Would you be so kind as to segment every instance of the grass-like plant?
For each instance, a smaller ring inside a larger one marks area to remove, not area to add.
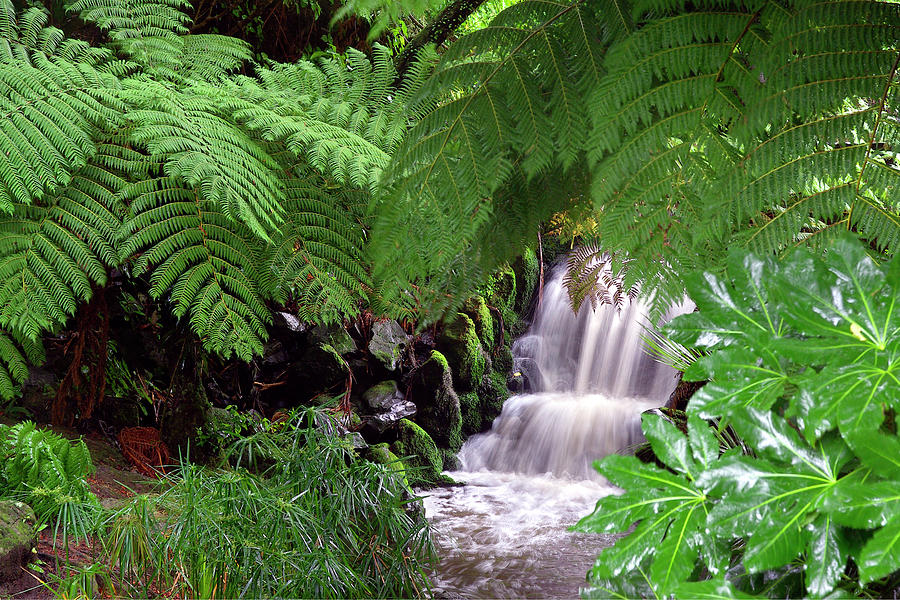
[[[123,587],[116,593],[141,597],[165,590],[186,597],[209,598],[305,597],[328,598],[378,597],[422,597],[429,587],[424,570],[432,553],[427,524],[400,476],[382,466],[359,460],[345,440],[332,434],[335,428],[327,426],[330,415],[310,411],[285,427],[262,433],[272,439],[266,445],[274,465],[261,476],[242,469],[215,471],[185,463],[169,475],[160,495],[140,495],[107,517],[100,530],[110,567],[118,570]]]

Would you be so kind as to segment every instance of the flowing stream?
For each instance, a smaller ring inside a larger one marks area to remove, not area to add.
[[[620,310],[601,305],[594,311],[587,302],[576,315],[572,312],[562,279],[564,269],[561,265],[554,269],[529,332],[513,344],[515,367],[530,383],[531,393],[510,397],[490,431],[469,438],[460,452],[461,471],[448,473],[466,486],[429,490],[424,503],[441,559],[433,578],[437,598],[575,598],[598,551],[614,542],[614,536],[568,532],[567,528],[591,511],[599,498],[616,491],[591,467],[594,460],[641,442],[640,412],[663,404],[675,387],[675,372],[644,353],[641,337],[647,324],[645,304],[633,301]],[[691,309],[686,305],[672,310],[669,318]]]

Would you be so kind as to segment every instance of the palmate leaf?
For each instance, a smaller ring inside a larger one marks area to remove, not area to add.
[[[732,415],[731,425],[745,440],[751,440],[760,457],[740,456],[726,457],[701,475],[700,482],[711,495],[722,499],[710,512],[709,524],[721,538],[743,537],[746,541],[743,563],[749,572],[760,572],[788,564],[805,552],[810,562],[805,576],[808,593],[818,596],[829,594],[845,570],[850,548],[845,530],[837,526],[832,516],[818,512],[823,505],[834,505],[847,489],[865,485],[867,470],[843,471],[853,455],[839,437],[832,435],[809,446],[788,422],[767,411],[748,409]]]
[[[718,444],[711,429],[694,418],[687,437],[661,414],[645,413],[642,419],[643,430],[658,457],[677,473],[644,463],[631,456],[610,455],[597,464],[597,469],[613,483],[627,490],[624,494],[607,496],[599,501],[594,513],[582,519],[577,526],[578,530],[600,532],[624,532],[637,521],[635,528],[612,547],[602,552],[591,572],[592,584],[598,584],[601,589],[616,589],[616,580],[625,574],[649,563],[647,575],[657,595],[666,595],[691,576],[700,554],[712,573],[722,573],[727,559],[720,542],[709,536],[707,524],[708,502],[704,490],[693,481],[718,452]]]

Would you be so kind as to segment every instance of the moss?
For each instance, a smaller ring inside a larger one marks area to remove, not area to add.
[[[473,320],[467,315],[463,313],[457,313],[456,319],[444,329],[437,341],[439,350],[444,353],[456,376],[454,380],[462,391],[467,391],[474,389],[480,381],[486,370],[487,364],[487,357],[481,346]]]
[[[411,396],[418,409],[416,421],[434,440],[439,446],[458,449],[461,444],[461,415],[459,399],[454,389],[449,365],[444,355],[437,351],[433,351],[430,359],[421,366],[418,372],[418,377],[414,378]]]
[[[478,394],[480,401],[480,413],[482,420],[482,428],[487,429],[493,421],[502,411],[503,405],[510,395],[506,384],[506,376],[500,372],[492,371],[483,380],[481,385],[478,390]]]
[[[514,308],[520,315],[527,308],[530,302],[538,284],[540,269],[540,265],[535,251],[530,248],[526,248],[525,252],[514,263],[513,267],[516,277],[516,291],[514,304]]]
[[[506,376],[513,370],[513,357],[510,345],[508,344],[498,348],[493,355],[493,369],[497,372]]]
[[[442,459],[443,469],[446,471],[457,471],[460,467],[460,462],[456,453],[448,449],[440,449]],[[445,474],[444,477],[448,477]]]
[[[481,405],[481,400],[476,392],[469,392],[459,396],[462,419],[462,433],[466,436],[472,435],[481,431],[482,422]]]
[[[406,472],[406,468],[403,462],[390,449],[387,443],[381,443],[369,447],[366,451],[364,457],[368,460],[373,463],[384,465],[400,475],[405,485],[409,486],[409,481]]]
[[[430,486],[444,482],[446,477],[442,475],[443,461],[441,454],[434,441],[426,431],[408,419],[401,419],[398,424],[399,436],[392,448],[395,454],[405,457],[405,463],[408,467],[405,472],[408,481],[411,486]]]
[[[515,312],[515,305],[517,285],[515,271],[508,265],[504,265],[492,274],[487,282],[481,289],[488,305],[497,308],[500,312],[504,321],[504,325],[508,328],[518,321],[518,316]]]
[[[494,322],[487,304],[482,296],[477,295],[468,299],[464,304],[462,312],[471,318],[474,324],[477,336],[483,345],[485,349],[493,349],[495,341]]]

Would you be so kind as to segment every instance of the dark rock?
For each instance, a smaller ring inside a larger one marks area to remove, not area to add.
[[[509,374],[506,384],[508,389],[513,393],[520,394],[525,392],[526,382],[525,377],[519,372]]]
[[[389,371],[394,371],[400,364],[406,351],[410,338],[399,324],[393,320],[381,320],[373,323],[371,330],[372,337],[368,345],[369,352],[375,359]]]
[[[477,392],[469,392],[459,395],[462,423],[462,434],[467,437],[482,431],[482,425],[483,419],[481,411],[481,402]]]
[[[413,380],[411,397],[415,400],[418,411],[417,421],[421,426],[440,446],[449,448],[455,451],[461,447],[462,441],[461,433],[462,425],[460,401],[453,387],[450,368],[446,358],[439,352],[435,350],[430,357],[418,370]]]
[[[31,560],[36,540],[34,525],[36,520],[33,510],[28,506],[20,502],[1,500],[0,505],[0,582],[11,581],[20,577],[22,570]]]
[[[161,439],[166,444],[173,460],[177,460],[181,456],[187,458],[189,447],[191,460],[205,461],[208,457],[203,455],[195,439],[199,432],[203,430],[207,420],[208,412],[211,407],[203,387],[200,383],[185,375],[177,375],[173,389],[176,395],[173,400],[162,408],[159,418]]]
[[[128,397],[116,397],[106,396],[96,410],[95,416],[117,431],[127,427],[139,426],[147,409],[143,404],[144,400],[135,395]]]
[[[398,388],[396,381],[388,380],[379,383],[370,388],[363,393],[363,399],[370,408],[377,411],[387,411],[396,403],[404,400],[404,395]]]
[[[336,325],[319,325],[310,330],[310,345],[329,346],[338,354],[342,356],[348,354],[357,350],[355,342],[346,330],[342,326]]]
[[[507,385],[507,381],[504,375],[496,371],[493,371],[484,377],[481,384],[478,389],[478,395],[480,402],[480,413],[482,421],[480,425],[479,432],[489,429],[496,418],[500,415],[504,404],[510,395]]]
[[[384,465],[399,475],[408,487],[409,483],[406,473],[406,467],[399,457],[391,451],[387,443],[381,443],[375,445],[369,446],[362,454],[365,459],[376,464]]]
[[[277,367],[285,364],[291,359],[283,344],[278,340],[273,338],[265,346],[263,354],[263,364],[268,367]]]
[[[531,302],[537,289],[540,271],[540,264],[534,249],[527,248],[523,254],[513,262],[512,268],[516,279],[516,290],[513,308],[520,314],[524,314]]]

